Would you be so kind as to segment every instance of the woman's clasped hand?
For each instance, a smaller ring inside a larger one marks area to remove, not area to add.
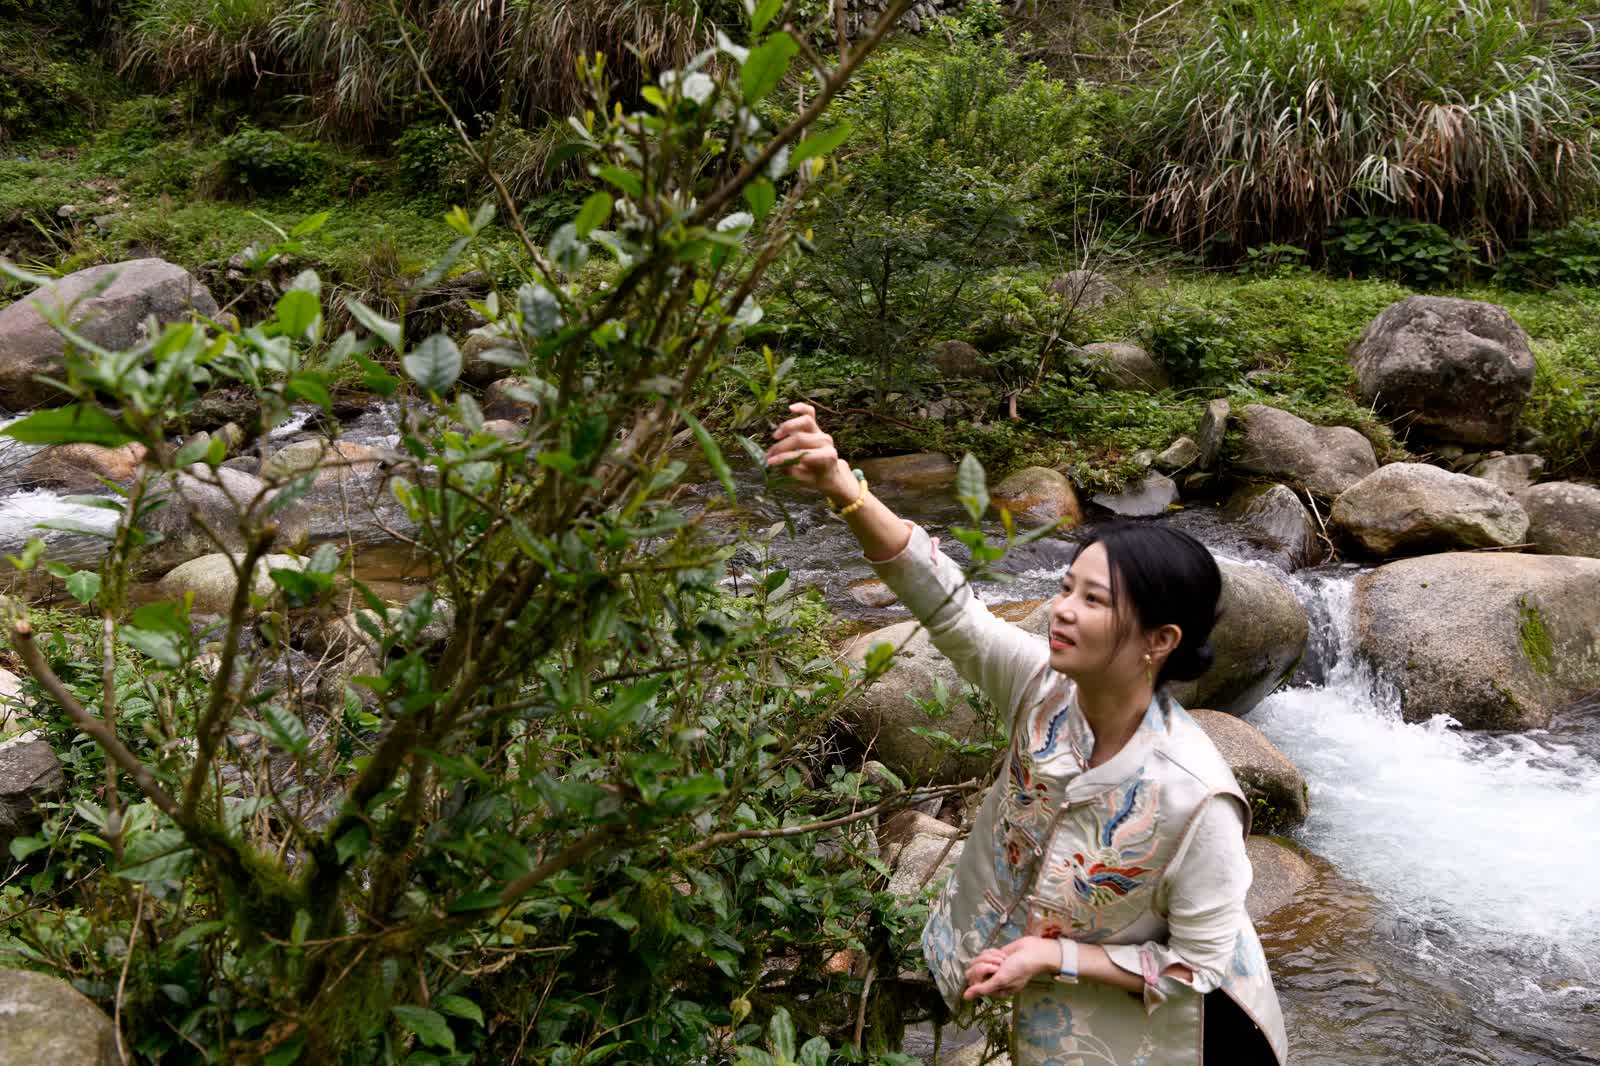
[[[1015,994],[1031,981],[1040,976],[1057,972],[1061,958],[1061,946],[1054,940],[1028,935],[1000,947],[987,949],[977,956],[967,970],[967,986],[963,995],[968,1001],[980,997],[1005,997]]]

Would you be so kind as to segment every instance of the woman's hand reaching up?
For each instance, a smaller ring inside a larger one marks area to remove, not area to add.
[[[793,416],[778,426],[773,433],[773,443],[764,455],[768,467],[825,493],[836,503],[849,503],[856,498],[859,486],[848,465],[839,457],[832,437],[821,429],[816,419],[814,408],[804,403],[793,403],[788,406]]]

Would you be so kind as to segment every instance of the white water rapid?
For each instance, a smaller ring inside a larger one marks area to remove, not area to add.
[[[1493,736],[1462,731],[1444,714],[1422,723],[1403,722],[1397,693],[1358,661],[1355,648],[1352,571],[1299,574],[1292,579],[1313,620],[1308,681],[1273,695],[1247,717],[1304,771],[1311,793],[1310,817],[1296,837],[1371,897],[1369,934],[1347,949],[1365,960],[1333,959],[1314,947],[1292,964],[1284,1000],[1310,1039],[1303,1061],[1332,1063],[1403,1062],[1565,1063],[1600,1062],[1600,762],[1571,738],[1542,733]]]

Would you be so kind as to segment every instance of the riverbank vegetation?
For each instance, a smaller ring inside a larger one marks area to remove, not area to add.
[[[437,587],[393,611],[350,579],[351,556],[326,546],[217,616],[129,598],[142,489],[118,499],[125,534],[100,571],[46,570],[92,614],[37,615],[6,653],[35,680],[26,698],[68,769],[70,796],[16,842],[0,893],[0,956],[65,975],[115,1014],[133,1052],[152,1062],[896,1063],[903,1020],[931,1005],[892,976],[915,962],[921,911],[890,894],[867,816],[925,798],[865,769],[838,716],[861,678],[834,663],[824,610],[765,555],[776,527],[729,544],[703,536],[676,504],[683,446],[699,448],[730,496],[728,461],[794,395],[817,400],[848,455],[932,449],[974,455],[996,474],[1031,463],[1067,469],[1079,487],[1120,487],[1220,396],[1358,428],[1389,458],[1409,444],[1358,398],[1346,348],[1381,309],[1415,291],[1501,303],[1531,335],[1539,369],[1520,444],[1559,472],[1591,478],[1600,462],[1600,51],[1593,22],[1561,2],[1495,7],[1422,0],[1002,7],[985,0],[884,44],[846,72],[826,4],[633,0],[514,4],[291,0],[0,0],[0,254],[16,265],[0,296],[92,264],[156,255],[191,269],[229,311],[210,327],[173,326],[142,352],[170,372],[150,378],[90,350],[73,377],[82,403],[111,402],[115,418],[34,423],[35,440],[149,445],[156,481],[197,462],[216,475],[224,450],[168,447],[202,372],[260,393],[266,428],[292,404],[409,395],[396,476]],[[465,332],[495,331],[531,421],[518,447],[487,431],[477,391],[459,386]],[[369,656],[333,693],[299,689],[305,627],[341,615]],[[1167,388],[1117,389],[1086,344],[1137,343],[1157,361]],[[238,515],[246,571],[270,548],[277,512]],[[980,470],[967,463],[959,488],[975,525],[988,500]],[[1064,277],[1100,274],[1096,299]],[[278,485],[287,508],[311,478]]]

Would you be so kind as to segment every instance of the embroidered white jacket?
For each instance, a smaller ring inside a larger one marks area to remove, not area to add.
[[[1133,1066],[1190,1066],[1201,1061],[1202,994],[1221,988],[1260,1026],[1280,1063],[1287,1062],[1287,1044],[1278,1003],[1257,936],[1243,906],[1252,871],[1243,845],[1250,813],[1233,775],[1205,733],[1182,708],[1165,696],[1153,700],[1135,737],[1113,759],[1089,769],[1094,737],[1077,706],[1072,682],[1050,669],[1045,642],[993,616],[976,598],[957,565],[940,551],[921,527],[910,523],[912,536],[903,552],[873,568],[928,630],[932,642],[1005,713],[1012,726],[1006,770],[988,791],[956,868],[938,896],[923,935],[924,955],[947,1003],[960,1007],[966,968],[981,950],[1026,935],[1060,936],[1103,945],[1114,964],[1144,979],[1143,1003],[1112,986],[1087,982],[1074,986],[1035,982],[1016,998],[1017,1065],[1092,1062]],[[1177,962],[1194,973],[1192,985],[1161,974]]]

